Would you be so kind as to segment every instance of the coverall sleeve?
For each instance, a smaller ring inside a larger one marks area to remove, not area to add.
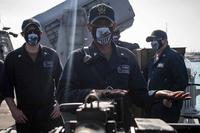
[[[177,53],[177,55],[175,56],[172,57],[174,58],[171,57],[170,65],[169,67],[171,68],[173,76],[173,87],[172,89],[176,91],[178,90],[183,91],[184,91],[187,86],[188,82],[188,78],[187,69],[185,65],[185,63],[183,57]]]
[[[0,60],[0,103],[1,105],[1,100],[3,100],[2,90],[3,92],[2,83],[3,68],[3,61]]]
[[[55,65],[54,70],[54,74],[55,84],[57,88],[58,86],[59,78],[60,78],[63,68],[60,60],[57,54],[56,53],[55,58],[54,67]]]
[[[80,55],[78,55],[72,54],[68,59],[65,65],[64,70],[61,75],[58,86],[57,99],[59,103],[79,102],[83,102],[86,95],[92,90],[90,89],[81,89],[81,81],[79,75],[81,70],[80,65],[81,67],[80,63],[81,59]]]
[[[14,59],[13,59],[14,57],[10,54],[8,54],[5,60],[4,65],[3,73],[2,78],[2,91],[3,89],[2,93],[4,98],[10,97],[14,99],[14,78],[15,80],[14,75]]]

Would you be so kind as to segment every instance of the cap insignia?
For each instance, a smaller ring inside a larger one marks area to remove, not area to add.
[[[98,11],[99,15],[105,14],[106,10],[106,7],[102,5],[101,4],[98,8]]]

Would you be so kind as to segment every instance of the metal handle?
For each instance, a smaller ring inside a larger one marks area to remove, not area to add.
[[[95,92],[88,95],[87,96],[85,99],[84,105],[85,103],[85,108],[88,106],[86,106],[88,102],[89,104],[89,101],[91,106],[89,107],[93,108],[93,106],[92,102],[90,102],[91,100],[89,99],[93,99],[93,101],[97,101],[97,106],[99,109],[99,103],[100,99],[99,98],[95,93]]]

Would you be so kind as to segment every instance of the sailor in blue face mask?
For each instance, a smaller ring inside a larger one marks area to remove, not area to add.
[[[88,19],[88,28],[93,38],[93,42],[89,46],[73,51],[69,57],[65,65],[64,70],[60,79],[57,96],[60,103],[67,102],[83,102],[86,96],[91,93],[96,93],[100,99],[119,99],[124,97],[124,110],[127,111],[122,117],[125,119],[124,124],[124,128],[128,131],[130,124],[130,113],[128,113],[129,107],[132,102],[140,106],[144,106],[145,102],[144,103],[145,99],[148,99],[147,92],[144,80],[140,71],[134,54],[129,50],[125,48],[119,46],[114,43],[112,39],[116,24],[115,23],[115,18],[114,9],[108,5],[102,3],[94,6],[90,9]],[[131,99],[129,102],[129,98]]]
[[[146,88],[146,84],[144,79],[139,68],[139,66],[135,56],[131,51],[126,48],[118,46],[112,39],[113,37],[113,31],[115,31],[115,18],[114,9],[110,6],[102,3],[97,5],[96,5],[90,9],[88,19],[88,28],[91,33],[93,38],[93,42],[89,46],[82,48],[76,50],[72,52],[67,61],[65,65],[64,70],[60,79],[58,87],[57,98],[59,103],[84,102],[88,94],[96,94],[100,100],[111,99],[115,99],[118,103],[121,98],[123,105],[120,105],[125,112],[120,112],[119,108],[117,109],[122,116],[121,116],[124,129],[128,132],[131,122],[131,117],[129,109],[133,103],[137,105],[146,109],[150,106],[154,98],[154,96],[159,97],[160,94],[165,94],[166,98],[169,95],[166,93],[157,93],[159,92],[149,94]],[[65,117],[65,120],[70,121],[71,115]]]
[[[181,54],[174,50],[169,47],[168,42],[167,36],[166,32],[165,32],[161,30],[154,30],[151,35],[146,38],[146,41],[151,43],[152,48],[155,52],[155,54],[150,61],[148,65],[148,89],[151,91],[165,90],[173,92],[184,92],[188,82],[188,76],[186,67],[184,61],[184,59]],[[153,105],[152,106],[151,110],[147,112],[148,116],[148,117],[159,118],[171,123],[178,122],[182,105],[182,100],[184,100],[185,99],[173,100],[165,99],[161,100],[161,98],[158,102]]]
[[[35,18],[31,18],[23,21],[22,26],[22,31],[21,33],[25,40],[24,45],[8,54],[5,60],[5,65],[3,73],[3,88],[3,96],[9,107],[13,117],[15,119],[17,132],[24,133],[48,132],[56,126],[60,125],[62,121],[60,115],[59,105],[57,103],[54,96],[55,91],[62,69],[60,61],[56,52],[52,49],[47,47],[40,44],[40,40],[42,33],[42,28],[39,22]],[[14,90],[16,93],[16,102],[15,104],[14,97]]]
[[[36,22],[28,23],[28,21],[26,25],[26,23],[22,23],[25,25],[22,25],[23,29],[22,27],[22,31],[21,33],[25,40],[27,44],[30,44],[28,45],[35,47],[33,46],[38,46],[39,44],[40,39],[42,34],[42,31],[41,26],[39,22],[38,23]]]

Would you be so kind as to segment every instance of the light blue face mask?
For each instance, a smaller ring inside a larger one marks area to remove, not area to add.
[[[110,29],[107,27],[99,27],[101,28],[97,28],[96,31],[96,41],[101,45],[108,45],[111,40],[112,35]]]
[[[33,46],[37,45],[38,43],[38,39],[39,39],[38,35],[34,33],[30,33],[29,35],[28,33],[28,43]]]
[[[154,49],[156,52],[158,50],[160,45],[158,41],[152,41],[151,43],[152,49]]]

